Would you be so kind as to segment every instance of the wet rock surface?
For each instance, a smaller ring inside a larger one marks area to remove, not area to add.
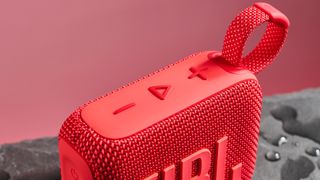
[[[320,180],[320,149],[320,89],[312,89],[299,92],[272,96],[264,98],[261,122],[259,145],[257,163],[254,178],[254,180],[310,180]],[[267,155],[273,152],[279,152],[280,159],[276,161],[268,160]]]
[[[15,144],[5,144],[0,146],[0,180],[56,180],[60,180],[60,174],[59,163],[58,158],[59,158],[57,146],[57,138],[44,138],[31,141],[25,141]]]
[[[253,180],[320,180],[320,89],[311,89],[300,92],[273,96],[264,98],[258,154],[257,160],[257,164]],[[60,180],[59,158],[57,147],[57,138],[44,138],[31,141],[25,141],[14,144],[8,144],[0,145],[0,180]]]

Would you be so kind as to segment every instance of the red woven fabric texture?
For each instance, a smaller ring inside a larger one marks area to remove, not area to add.
[[[127,138],[119,139],[109,139],[98,134],[85,123],[81,118],[80,114],[82,107],[75,112],[66,120],[61,129],[59,137],[62,138],[72,146],[87,162],[95,179],[142,179],[173,164],[177,164],[176,171],[176,177],[180,178],[180,168],[179,164],[180,160],[203,148],[208,148],[212,153],[212,162],[211,167],[214,167],[215,142],[224,136],[228,136],[227,160],[226,165],[226,180],[230,178],[231,168],[241,162],[243,163],[242,175],[242,179],[250,180],[254,171],[258,139],[262,95],[260,87],[255,80],[246,80],[232,86],[196,104],[191,106],[180,112],[165,119],[154,125]],[[213,172],[209,172],[213,177]]]
[[[277,23],[271,22],[269,16],[265,13],[259,9],[255,7],[249,7],[243,11],[233,20],[228,29],[225,37],[223,46],[222,55],[227,61],[234,65],[239,66],[243,66],[248,69],[255,73],[260,71],[272,62],[276,55],[277,55],[283,44],[287,34],[287,31],[284,27]],[[254,50],[246,56],[242,57],[243,56],[242,52],[246,42],[251,32],[258,26],[269,20],[266,31],[261,40]]]

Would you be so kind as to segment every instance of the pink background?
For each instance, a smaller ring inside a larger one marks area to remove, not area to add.
[[[93,98],[101,95],[194,52],[213,49],[220,50],[226,29],[233,17],[244,8],[251,5],[254,1],[243,1],[191,0],[187,1],[177,0],[163,0],[159,1],[141,0],[119,0],[115,1],[103,0],[96,1],[82,0],[11,0],[0,2],[0,80],[1,84],[0,103],[1,110],[0,143],[11,142],[43,136],[52,136],[57,135],[59,127],[65,118],[78,106]],[[315,87],[320,85],[319,37],[320,27],[319,14],[320,0],[300,1],[284,0],[280,1],[269,1],[290,18],[292,24],[289,33],[289,37],[284,48],[274,64],[259,75],[265,95],[299,90],[308,87]]]

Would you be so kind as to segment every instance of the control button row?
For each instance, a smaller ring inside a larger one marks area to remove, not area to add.
[[[165,100],[166,97],[172,86],[170,85],[159,85],[155,86],[152,86],[148,88],[149,92],[157,98],[161,100]],[[189,70],[193,73],[187,77],[189,78],[187,79],[191,79],[195,77],[198,77],[203,80],[207,80],[207,79],[203,72],[207,70],[209,68],[207,67],[198,68],[194,67],[191,67]],[[136,104],[132,102],[132,103],[127,104],[117,109],[112,113],[115,115],[116,115],[122,112],[135,106]]]

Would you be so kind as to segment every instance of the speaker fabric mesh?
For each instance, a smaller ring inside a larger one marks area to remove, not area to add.
[[[102,136],[97,133],[82,120],[80,114],[85,105],[74,112],[64,123],[60,131],[59,138],[63,139],[81,155],[88,164],[93,175],[94,179],[142,179],[171,165],[176,163],[176,178],[180,178],[180,168],[179,161],[185,157],[203,148],[209,149],[213,155],[212,159],[211,170],[214,164],[215,142],[224,136],[228,136],[228,141],[226,165],[226,173],[225,180],[229,179],[231,174],[231,168],[241,162],[243,163],[242,174],[242,179],[251,179],[254,170],[258,139],[262,96],[260,87],[256,80],[244,80],[213,95],[204,99],[201,101],[127,138],[115,139],[110,139]],[[210,170],[211,178],[213,172]]]

